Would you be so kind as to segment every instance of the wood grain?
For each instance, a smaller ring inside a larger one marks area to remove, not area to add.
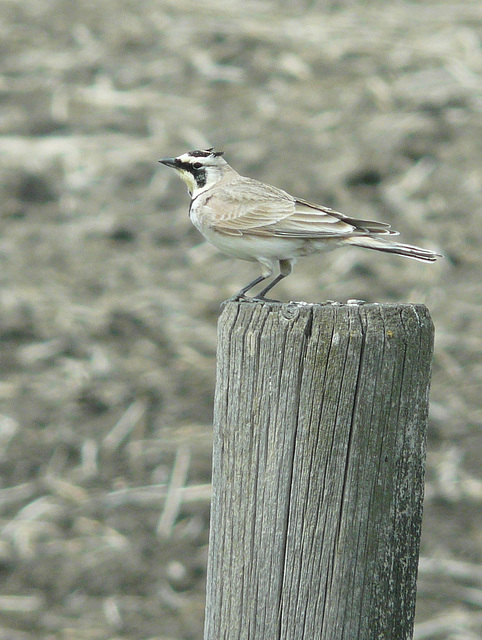
[[[422,507],[426,424],[434,326],[424,305],[400,304],[322,305],[228,302],[219,321],[219,333],[213,468],[213,496],[208,574],[205,640],[406,640],[412,637]]]

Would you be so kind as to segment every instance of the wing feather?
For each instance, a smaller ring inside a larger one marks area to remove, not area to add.
[[[225,184],[206,200],[205,220],[213,230],[226,235],[247,235],[295,238],[313,238],[394,234],[386,223],[351,218],[325,207],[294,198],[284,191],[248,178],[243,178],[234,184]]]

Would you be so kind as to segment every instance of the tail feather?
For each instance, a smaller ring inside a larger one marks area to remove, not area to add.
[[[384,238],[365,236],[358,237],[355,236],[347,238],[344,242],[357,246],[395,254],[425,262],[435,262],[438,257],[442,257],[442,255],[430,250],[411,245],[393,242]]]

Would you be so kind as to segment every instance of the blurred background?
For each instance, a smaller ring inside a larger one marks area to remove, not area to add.
[[[476,0],[407,2],[187,0],[1,0],[0,9],[0,640],[201,639],[209,521],[211,426],[215,368],[216,326],[221,302],[258,274],[257,266],[226,258],[205,243],[188,221],[188,198],[184,185],[156,159],[198,148],[217,146],[238,171],[354,216],[386,221],[401,232],[401,239],[445,254],[435,266],[353,248],[304,259],[275,292],[283,300],[419,301],[429,306],[436,328],[427,465],[427,479],[415,639],[473,640],[482,634],[481,394],[482,390],[481,183],[481,6]]]

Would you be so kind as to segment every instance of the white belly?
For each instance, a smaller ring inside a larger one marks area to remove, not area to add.
[[[211,225],[212,211],[201,202],[191,208],[190,217],[193,224],[207,240],[224,254],[240,259],[259,262],[271,270],[275,268],[277,262],[281,260],[288,260],[294,263],[297,258],[316,252],[334,249],[340,242],[340,238],[304,238],[271,236],[265,237],[247,233],[243,235],[233,235],[221,233],[213,229]]]
[[[271,260],[294,259],[304,254],[303,247],[305,241],[301,239],[282,238],[270,237],[263,237],[252,235],[241,235],[237,236],[224,234],[208,229],[199,229],[206,239],[222,252],[233,257],[249,261],[258,261],[266,258]]]

